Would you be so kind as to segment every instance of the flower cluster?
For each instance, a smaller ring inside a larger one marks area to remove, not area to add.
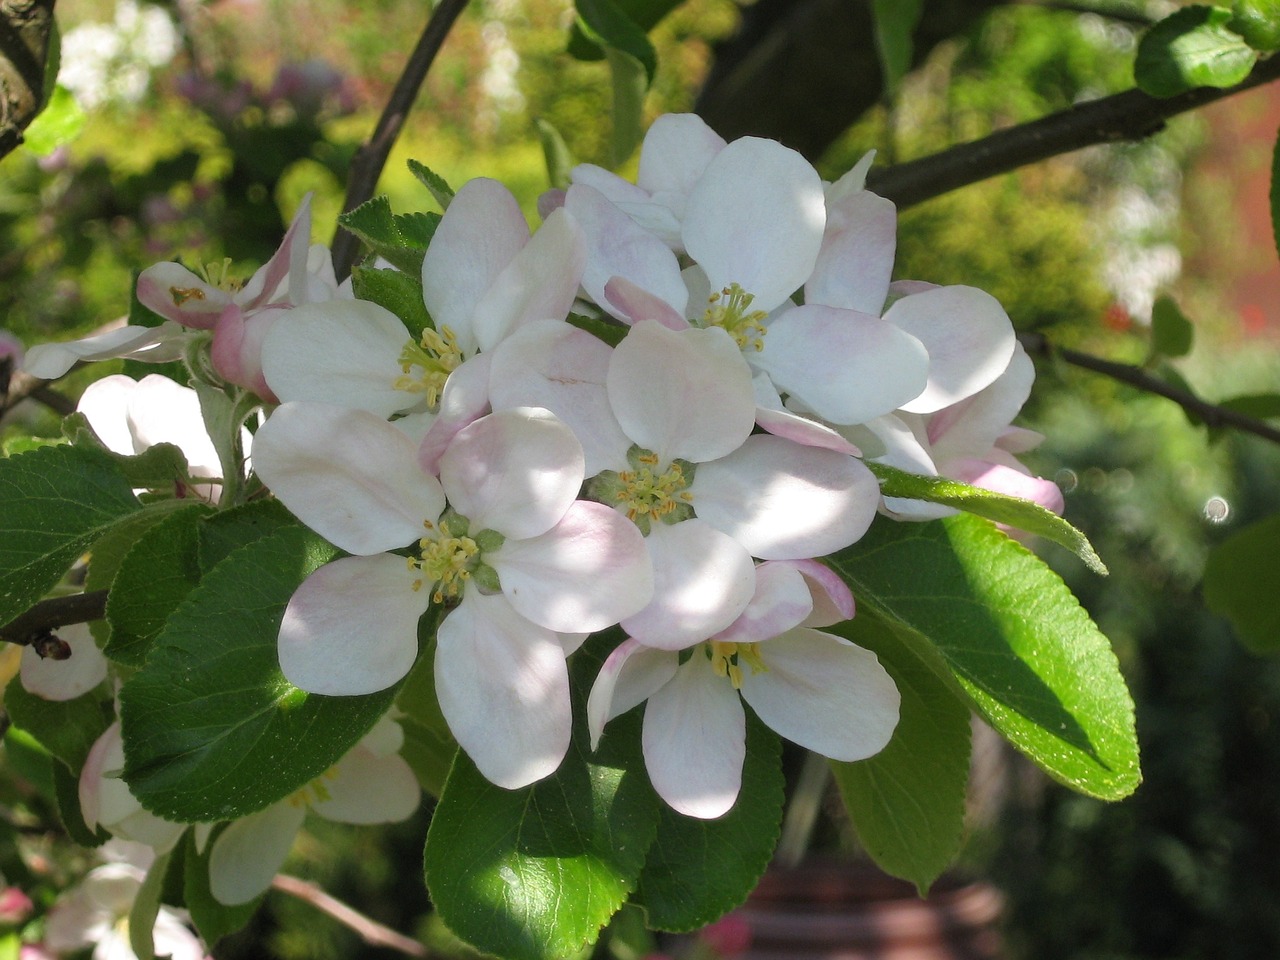
[[[644,141],[636,184],[588,164],[540,201],[543,224],[532,233],[512,193],[494,180],[471,180],[452,197],[423,257],[420,281],[429,324],[423,329],[337,285],[308,246],[301,214],[278,253],[242,290],[164,263],[139,276],[138,298],[167,321],[158,328],[126,328],[94,341],[32,349],[27,369],[53,377],[75,361],[122,353],[161,360],[207,347],[213,376],[260,397],[268,415],[253,437],[254,474],[300,521],[345,553],[308,576],[287,604],[278,635],[283,676],[302,690],[324,695],[366,695],[398,684],[419,658],[420,620],[433,610],[435,694],[450,731],[484,776],[503,788],[522,788],[555,772],[570,746],[573,718],[567,661],[589,635],[617,626],[626,637],[607,656],[584,706],[593,749],[614,717],[644,703],[642,754],[656,792],[681,814],[715,819],[736,803],[745,753],[746,705],[778,734],[837,761],[867,759],[887,745],[898,721],[899,691],[875,655],[824,629],[855,615],[850,588],[819,560],[859,541],[877,515],[926,520],[950,508],[883,495],[868,461],[998,489],[1060,509],[1056,487],[1029,475],[1014,457],[1037,438],[1009,425],[1029,392],[1032,370],[996,300],[972,287],[891,281],[897,220],[893,205],[863,188],[870,157],[836,183],[825,183],[801,156],[775,142],[748,137],[727,144],[694,116],[660,118]],[[255,847],[255,825],[242,820],[219,835],[223,850]],[[296,825],[300,813],[270,809],[254,817]],[[234,903],[257,894],[258,882],[225,894]]]

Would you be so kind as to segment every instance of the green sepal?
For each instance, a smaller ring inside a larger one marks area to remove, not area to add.
[[[154,859],[139,890],[136,895],[128,918],[128,935],[131,949],[137,960],[155,960],[154,927],[160,909],[161,897],[172,854],[165,852]]]

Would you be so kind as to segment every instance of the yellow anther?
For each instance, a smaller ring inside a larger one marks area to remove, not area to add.
[[[708,653],[713,670],[717,676],[728,678],[735,689],[740,689],[744,676],[742,666],[744,662],[750,667],[753,674],[767,672],[768,668],[760,656],[758,644],[729,642],[714,640],[710,640]]]
[[[747,293],[735,282],[709,298],[709,306],[702,322],[703,327],[718,326],[726,330],[742,350],[749,349],[762,352],[767,329],[762,322],[768,315],[766,311],[749,309],[754,299],[754,295]]]
[[[175,306],[182,306],[189,300],[203,300],[206,298],[204,292],[198,288],[189,288],[171,287],[169,291],[173,300]]]
[[[430,328],[424,330],[418,342],[408,341],[398,358],[403,374],[392,381],[392,386],[396,389],[425,396],[428,407],[433,409],[438,405],[440,394],[450,374],[464,361],[454,333],[449,327],[445,326],[438,331]],[[415,374],[415,367],[421,372]]]

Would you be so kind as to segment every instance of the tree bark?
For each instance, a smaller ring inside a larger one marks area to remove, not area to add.
[[[0,159],[22,143],[22,132],[42,108],[44,101],[44,78],[53,24],[54,0],[0,0]]]

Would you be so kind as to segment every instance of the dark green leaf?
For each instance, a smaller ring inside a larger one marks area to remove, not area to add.
[[[73,771],[78,772],[82,767],[91,747],[111,722],[110,707],[91,693],[66,701],[50,701],[28,693],[22,685],[20,677],[14,677],[5,690],[4,707],[13,723],[33,737],[43,748]]]
[[[638,901],[644,906],[650,928],[681,933],[706,925],[743,902],[767,867],[778,839],[784,800],[784,781],[781,768],[781,743],[778,737],[748,710],[747,751],[739,800],[728,814],[715,820],[699,820],[678,814],[665,805],[661,805],[657,838],[650,849],[641,878]]]
[[[410,159],[407,164],[413,175],[427,188],[442,210],[446,210],[456,194],[444,178],[416,160]]]
[[[1243,528],[1212,550],[1206,563],[1203,590],[1207,607],[1230,620],[1241,642],[1257,653],[1274,653],[1280,650],[1280,605],[1275,601],[1280,594],[1280,513]]]
[[[1166,97],[1204,86],[1223,88],[1233,86],[1249,75],[1258,54],[1236,33],[1230,29],[1231,11],[1220,7],[1196,5],[1182,8],[1149,29],[1140,42],[1135,64],[1135,79],[1138,86],[1151,96]]]
[[[223,937],[239,931],[250,921],[262,902],[261,896],[243,905],[227,906],[214,899],[210,887],[209,856],[214,840],[223,827],[219,827],[211,834],[202,854],[197,852],[193,830],[187,832],[179,849],[183,857],[183,901],[198,932],[207,945],[213,946]]]
[[[1106,575],[1107,569],[1084,534],[1053,512],[1033,502],[976,487],[943,477],[931,477],[909,473],[887,465],[868,461],[867,465],[880,481],[882,494],[886,496],[922,500],[943,504],[1043,537],[1068,548],[1096,573]]]
[[[168,621],[141,670],[124,684],[119,696],[126,760],[124,777],[143,806],[162,816],[184,822],[233,819],[269,806],[323,773],[362,737],[386,711],[395,696],[395,687],[370,696],[330,697],[309,694],[288,683],[279,671],[275,641],[285,606],[302,579],[337,553],[332,547],[301,527],[284,527],[233,552],[209,572]]]
[[[646,33],[673,9],[681,4],[685,0],[615,0],[615,4],[619,11],[635,24],[638,28]],[[599,44],[588,38],[580,21],[575,23],[571,31],[567,52],[576,59],[590,61],[603,59],[604,53]]]
[[[134,898],[127,925],[130,946],[137,960],[155,960],[154,928],[160,907],[160,898],[171,855],[167,852],[157,856],[148,870],[145,879]]]
[[[534,121],[543,151],[548,173],[548,180],[551,187],[565,189],[570,185],[570,173],[575,164],[572,154],[560,133],[549,121],[539,118]]]
[[[612,113],[611,156],[615,167],[621,165],[640,144],[643,134],[642,129],[644,97],[651,79],[646,74],[643,62],[625,51],[610,46],[605,48],[607,62],[610,68],[613,98]]]
[[[114,523],[142,508],[127,482],[110,458],[100,453],[65,445],[43,447],[0,461],[0,623],[7,623],[46,594],[96,538],[104,534]]]
[[[248,543],[265,538],[286,527],[299,527],[298,522],[277,499],[257,501],[217,513],[203,522],[199,529],[200,566],[203,573],[209,572],[232,552]]]
[[[875,612],[923,662],[950,684],[953,680],[990,724],[1054,778],[1084,794],[1113,801],[1131,794],[1141,780],[1132,701],[1110,645],[1060,578],[1039,559],[981,519],[964,514],[931,523],[901,523],[879,518],[862,541],[827,560],[852,588],[862,610]]]
[[[829,629],[875,652],[894,680],[902,696],[900,721],[887,748],[863,762],[830,764],[861,845],[885,872],[915,882],[922,895],[958,854],[962,842],[970,747],[970,712],[954,690],[898,640],[887,626],[865,611],[855,619]]]
[[[877,49],[884,78],[884,91],[891,96],[911,67],[913,52],[913,35],[923,13],[923,0],[873,0],[873,8]]]
[[[622,52],[637,61],[643,68],[645,77],[644,88],[652,84],[657,66],[656,52],[645,31],[616,0],[576,0],[575,5],[579,17],[577,25],[586,38],[607,54],[610,49]]]
[[[60,818],[69,838],[81,846],[92,848],[99,846],[111,839],[110,833],[100,827],[95,831],[91,831],[84,820],[79,797],[79,778],[78,771],[73,771],[61,763],[53,763],[52,768],[54,791]]]
[[[140,667],[170,615],[201,580],[198,550],[199,528],[203,519],[214,511],[203,503],[189,503],[153,526],[136,541],[123,560],[115,577],[106,610],[106,616],[111,628],[111,638],[104,651],[109,658],[129,666]]]
[[[370,301],[385,308],[397,316],[406,326],[407,336],[418,337],[431,323],[423,298],[421,278],[396,270],[371,267],[356,267],[352,272],[353,289],[358,299]]]
[[[121,454],[110,450],[98,436],[83,413],[75,412],[63,418],[61,426],[63,434],[77,448],[98,452],[111,459],[131,486],[172,493],[188,474],[188,465],[182,452],[174,443],[156,443],[139,454],[131,455]]]
[[[1189,353],[1193,345],[1194,327],[1170,296],[1161,296],[1154,302],[1152,314],[1152,349],[1158,355],[1171,358],[1183,357]]]

